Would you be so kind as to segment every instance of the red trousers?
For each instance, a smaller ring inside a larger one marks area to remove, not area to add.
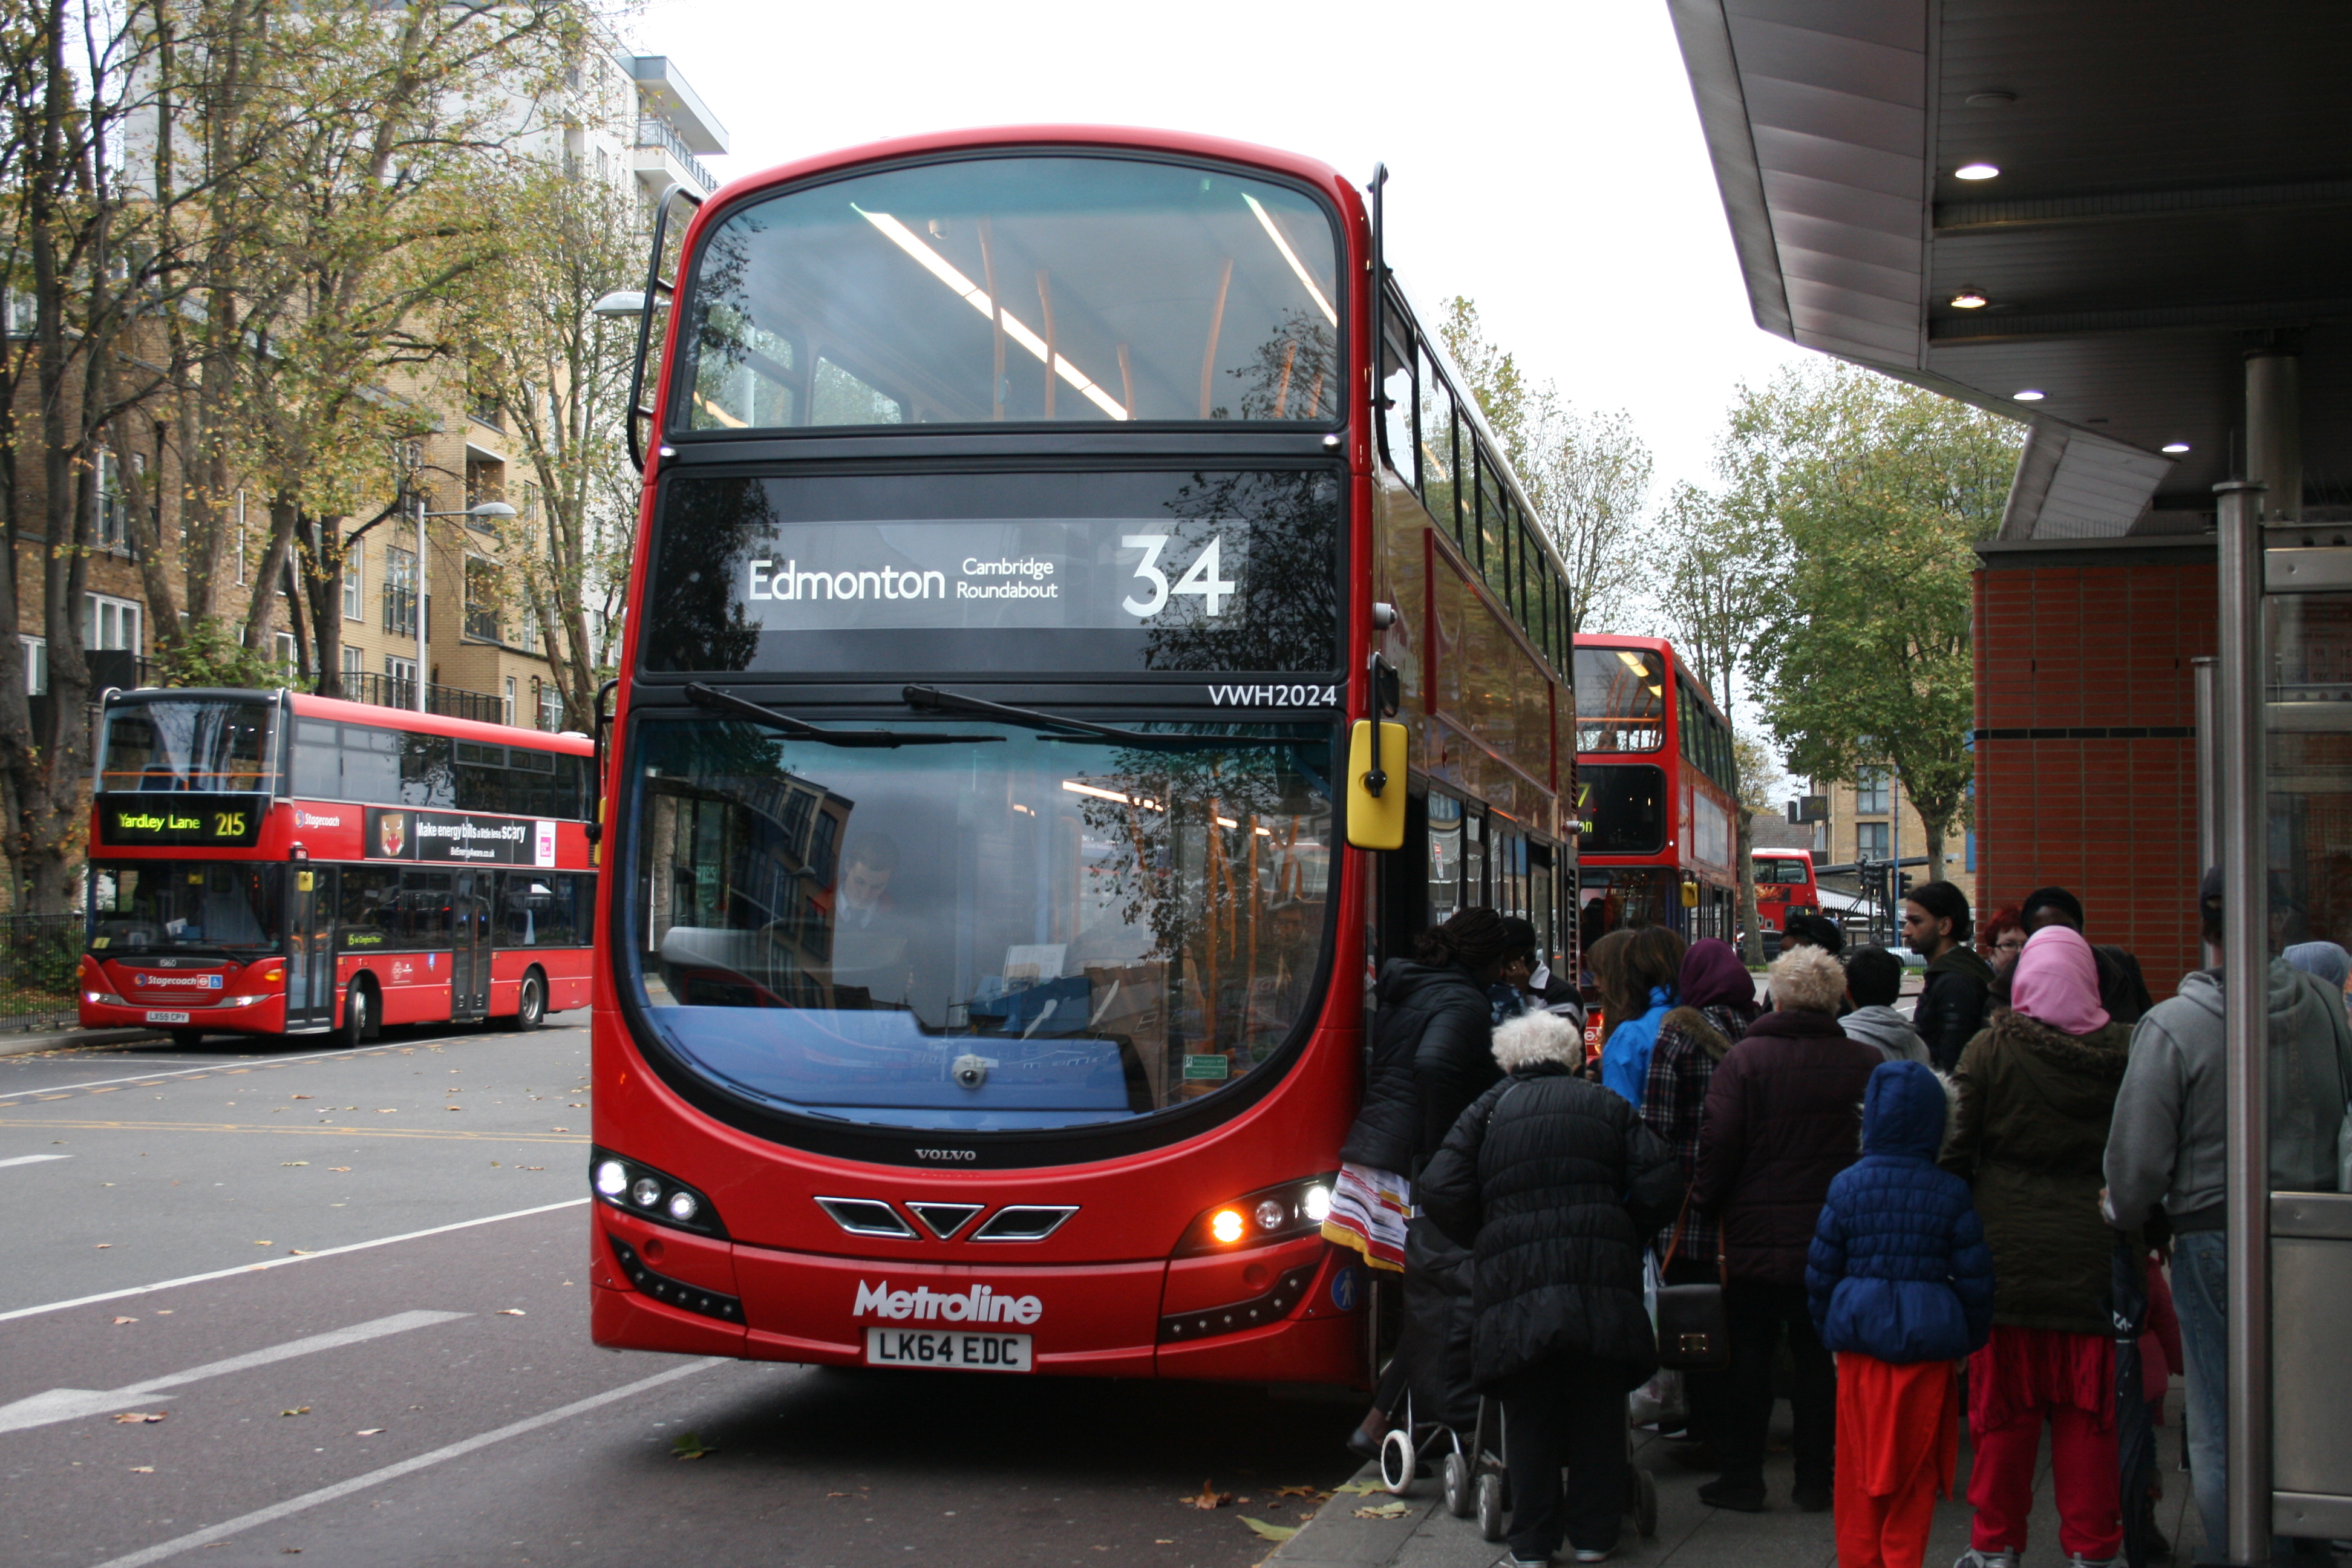
[[[1973,1432],[1974,1463],[1967,1495],[1975,1509],[1971,1544],[1979,1552],[2024,1551],[2042,1430],[2045,1415],[2052,1430],[2053,1490],[2060,1519],[2060,1544],[2063,1551],[2097,1562],[2115,1557],[2122,1548],[2117,1436],[2113,1425],[2101,1431],[2097,1416],[2069,1405],[2054,1405],[2020,1414],[2001,1426]]]
[[[1838,1568],[1922,1568],[1938,1491],[1948,1494],[1956,1463],[1958,1415],[1956,1362],[1895,1365],[1858,1352],[1838,1353],[1838,1401],[1834,1498]]]

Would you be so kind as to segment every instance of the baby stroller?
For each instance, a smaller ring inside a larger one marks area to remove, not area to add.
[[[1484,1539],[1497,1542],[1505,1538],[1509,1506],[1502,1403],[1477,1394],[1472,1380],[1472,1256],[1423,1217],[1410,1222],[1407,1235],[1403,1321],[1397,1354],[1408,1358],[1406,1394],[1380,1450],[1382,1485],[1401,1496],[1436,1458],[1446,1509],[1457,1518],[1476,1514]],[[1642,1538],[1654,1537],[1658,1514],[1654,1478],[1638,1467],[1632,1467],[1627,1508]]]

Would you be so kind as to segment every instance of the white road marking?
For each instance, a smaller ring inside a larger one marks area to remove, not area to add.
[[[52,1161],[67,1160],[72,1156],[50,1154],[31,1154],[0,1159],[0,1167],[16,1166]]]
[[[96,1568],[141,1568],[326,1503],[331,1502],[635,1395],[719,1365],[724,1358],[703,1358],[552,1410],[182,1536],[98,1564]]]
[[[255,1263],[56,1302],[0,1312],[2,1321],[256,1272],[428,1237],[500,1221],[542,1214],[587,1204],[590,1199],[583,1197],[467,1220],[390,1237],[323,1248],[298,1256],[275,1258]]]
[[[489,1037],[482,1035],[469,1034],[424,1039],[373,1042],[365,1046],[317,1053],[252,1059],[241,1067],[224,1063],[191,1068],[144,1072],[117,1079],[61,1085],[44,1085],[26,1089],[0,1091],[0,1099],[12,1099],[21,1095],[62,1093],[110,1085],[124,1085],[186,1076],[252,1070],[255,1067],[267,1067],[398,1050],[402,1048]],[[583,1028],[584,1025],[553,1025],[549,1032]]]
[[[53,1389],[0,1406],[0,1434],[123,1409],[142,1403],[153,1394],[283,1361],[471,1316],[465,1312],[420,1310],[399,1313],[109,1390]]]

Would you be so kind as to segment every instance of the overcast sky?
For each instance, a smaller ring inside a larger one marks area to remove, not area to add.
[[[1658,0],[1318,6],[1287,0],[1128,9],[1092,0],[1014,0],[984,7],[908,0],[889,6],[775,5],[765,0],[650,0],[635,29],[641,52],[668,55],[730,134],[730,154],[707,161],[722,180],[802,156],[903,134],[961,127],[1055,121],[1165,127],[1232,137],[1319,157],[1363,184],[1377,161],[1389,165],[1389,258],[1424,312],[1457,292],[1475,300],[1492,338],[1584,408],[1626,407],[1659,459],[1654,503],[1675,478],[1706,480],[1712,445],[1733,388],[1806,353],[1754,327],[1664,4]]]

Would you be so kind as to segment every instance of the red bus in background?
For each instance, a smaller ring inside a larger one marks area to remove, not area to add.
[[[1776,952],[1780,932],[1785,930],[1786,918],[1792,914],[1820,914],[1821,901],[1811,853],[1801,848],[1759,847],[1752,851],[1759,926],[1768,952]]]
[[[1704,689],[1664,639],[1580,634],[1575,639],[1576,786],[1581,947],[1624,925],[1665,924],[1691,938],[1732,939],[1737,926],[1733,825],[1735,768],[1730,727]]]
[[[1430,921],[1467,905],[1526,916],[1549,947],[1574,867],[1557,794],[1566,763],[1566,578],[1455,372],[1373,268],[1379,246],[1360,193],[1312,160],[1201,137],[1097,128],[934,135],[814,159],[722,188],[687,230],[658,365],[617,710],[610,722],[608,885],[595,995],[592,1327],[600,1345],[781,1361],[1062,1374],[1360,1383],[1369,1374],[1366,1266],[1321,1232],[1359,1094],[1369,973]]]
[[[592,746],[585,736],[558,735],[277,690],[151,689],[108,693],[101,711],[89,845],[89,930],[78,1004],[83,1026],[156,1026],[187,1043],[211,1033],[373,1037],[383,1025],[499,1018],[523,1029],[589,1001],[594,879],[586,832]]]

